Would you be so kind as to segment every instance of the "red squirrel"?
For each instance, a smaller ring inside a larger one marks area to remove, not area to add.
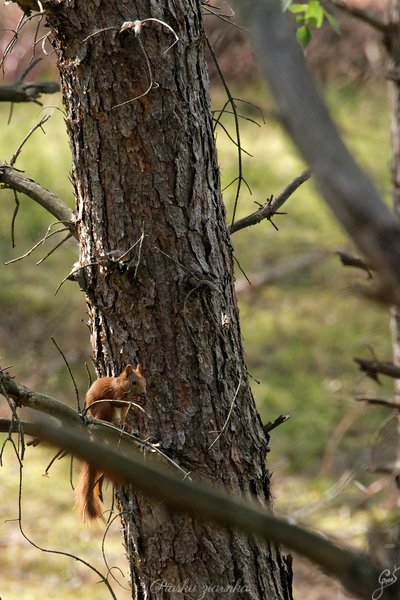
[[[143,398],[146,393],[146,382],[139,363],[135,369],[129,363],[118,377],[101,377],[93,383],[86,394],[85,407],[92,417],[110,422],[118,426],[123,426],[130,406],[129,402],[135,402],[143,404]],[[93,520],[102,516],[102,483],[104,474],[95,467],[87,463],[82,463],[79,482],[75,492],[76,504],[85,520]],[[97,402],[101,400],[114,400],[114,402]]]

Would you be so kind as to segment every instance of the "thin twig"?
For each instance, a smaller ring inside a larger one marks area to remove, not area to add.
[[[48,473],[50,469],[56,460],[60,460],[65,457],[68,453],[67,451],[61,449],[57,451],[57,452],[53,457],[50,462],[47,466],[45,470],[44,475],[48,476]]]
[[[54,235],[69,230],[64,227],[60,229],[50,232],[51,227],[57,223],[52,223],[49,227],[44,237],[43,237],[32,247],[28,251],[21,255],[4,263],[6,265],[8,265],[19,261],[27,257],[37,248],[41,245],[48,239]]]
[[[36,263],[37,266],[41,264],[50,256],[62,245],[69,239],[72,237],[72,233],[68,232],[66,236],[58,243],[41,259]]]
[[[252,118],[242,114],[238,113],[237,114],[239,118],[247,121],[255,125],[260,128],[261,128],[261,124],[259,122]],[[216,109],[212,111],[213,116],[214,115],[218,112],[218,115],[223,114],[234,115],[233,111],[228,110],[224,109]],[[216,125],[218,122],[219,124],[219,116],[215,118]],[[263,121],[265,125],[265,121],[263,120]],[[227,103],[225,103],[226,107]]]
[[[65,364],[71,379],[74,389],[76,397],[77,405],[77,409],[80,414],[81,409],[79,393],[75,378],[74,377],[73,373],[64,353],[58,345],[54,337],[52,336],[51,335],[51,339],[61,356]]]
[[[37,61],[34,60],[35,57],[36,47],[38,40],[37,40],[39,32],[39,29],[44,17],[44,12],[42,7],[41,6],[40,14],[36,27],[32,47],[32,53],[30,61],[31,65],[32,64]],[[46,34],[46,36],[48,35],[50,34]]]
[[[145,235],[144,232],[144,222],[143,220],[142,227],[142,233],[138,241],[138,242],[135,243],[133,247],[139,242],[139,246],[137,256],[137,262],[135,268],[134,274],[134,278],[136,278],[141,258],[141,255],[142,247]],[[119,260],[121,260],[121,256]]]
[[[387,33],[388,29],[388,25],[382,21],[366,12],[354,6],[347,5],[343,0],[328,0],[331,4],[345,13],[364,22],[382,33]]]
[[[146,50],[140,37],[137,37],[138,42],[143,54],[145,58],[148,76],[149,80],[149,84],[147,88],[143,93],[128,100],[113,106],[112,110],[131,103],[145,96],[154,88],[158,88],[158,83],[153,80],[152,68],[148,54]]]
[[[231,93],[220,66],[215,52],[207,36],[205,36],[206,42],[220,78],[234,115],[235,131],[237,144],[238,176],[237,180],[238,182],[236,189],[232,218],[231,224],[233,224],[235,220],[242,182],[244,181],[243,173],[242,152],[240,132],[239,119],[237,112],[237,109],[234,98]]]
[[[118,567],[110,567],[106,555],[105,548],[105,544],[106,538],[110,529],[110,528],[116,519],[121,517],[122,515],[127,513],[120,512],[110,518],[108,522],[102,538],[102,554],[104,563],[107,569],[107,576],[111,575],[114,580],[121,588],[126,590],[131,591],[131,588],[123,586],[117,579],[112,572],[113,569],[117,569],[120,573],[123,578],[124,576],[122,570]]]
[[[12,217],[11,222],[11,236],[12,248],[15,248],[15,223],[17,215],[19,210],[20,204],[16,190],[13,190],[14,198],[15,202],[15,206]]]
[[[79,277],[74,277],[75,274],[79,273],[79,272],[87,267],[92,266],[96,266],[100,264],[97,260],[96,262],[84,264],[85,265],[80,265],[75,268],[74,268],[70,271],[66,277],[64,277],[54,292],[54,296],[56,295],[63,285],[67,280],[75,281],[79,281]]]
[[[97,400],[84,407],[84,408],[80,413],[83,417],[96,405],[105,403],[116,404],[122,404],[126,405],[130,407],[132,406],[142,411],[145,415],[146,412],[143,407],[136,403],[131,401],[126,401],[119,399],[118,400],[114,399],[100,399],[102,400]]]
[[[92,383],[92,376],[87,363],[85,360],[85,368],[87,373],[88,379],[88,390],[91,387]]]
[[[43,133],[45,133],[42,128],[43,124],[47,122],[50,118],[50,115],[44,115],[38,123],[34,125],[28,133],[23,139],[19,146],[10,160],[9,164],[12,168],[14,166],[17,159],[22,150],[23,147],[28,140],[37,129],[40,128],[42,129]]]
[[[19,79],[19,83],[22,83],[31,70],[42,60],[41,58],[37,58],[37,59],[32,61],[23,72]]]
[[[239,382],[236,389],[234,396],[231,403],[229,411],[224,424],[222,428],[215,439],[211,444],[208,449],[210,450],[215,444],[221,436],[225,430],[229,422],[234,406],[237,397],[242,383],[242,375],[240,375]],[[209,433],[216,433],[218,432],[212,431]]]
[[[4,75],[4,66],[5,60],[8,54],[10,54],[12,50],[17,42],[19,33],[27,22],[28,22],[28,18],[24,15],[22,15],[18,23],[13,35],[11,39],[8,43],[6,47],[0,60],[0,67],[3,71]]]
[[[233,223],[229,228],[230,233],[232,234],[246,227],[254,225],[260,222],[261,220],[266,219],[270,220],[273,215],[275,214],[297,189],[311,177],[311,172],[307,169],[286,186],[286,188],[278,194],[278,196],[270,198],[263,206],[253,213]]]
[[[21,451],[19,452],[17,451],[18,458],[22,461],[24,457],[25,451],[25,442],[23,430],[20,419],[17,413],[17,409],[16,404],[14,400],[6,388],[6,386],[1,383],[0,386],[0,392],[6,400],[10,410],[12,417],[9,424],[8,435],[3,444],[0,453],[0,467],[2,464],[2,457],[5,445],[9,441],[11,441],[11,434],[14,430],[14,426],[18,434],[18,446],[21,446]],[[4,373],[4,370],[1,372]]]
[[[221,20],[222,21],[243,31],[246,31],[245,28],[236,23],[231,20],[231,17],[234,16],[234,12],[232,10],[232,15],[224,15],[219,13],[211,8],[210,5],[204,4],[203,5],[204,9],[208,12],[209,15],[215,16]]]
[[[237,147],[238,147],[237,142],[232,136],[229,132],[227,128],[225,126],[221,121],[218,121],[218,124],[223,130],[231,142]],[[250,157],[253,157],[253,155],[242,147],[241,150],[244,153]]]

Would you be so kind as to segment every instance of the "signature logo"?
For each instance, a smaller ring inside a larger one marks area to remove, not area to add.
[[[382,571],[378,578],[379,586],[372,594],[372,600],[379,600],[383,594],[383,590],[397,582],[398,578],[396,575],[397,571],[400,571],[400,567],[395,566],[392,571],[390,569],[386,569]]]

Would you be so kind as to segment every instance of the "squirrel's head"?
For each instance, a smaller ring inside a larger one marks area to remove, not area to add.
[[[137,395],[146,396],[146,380],[143,376],[140,363],[135,369],[131,364],[128,364],[120,376],[126,383],[130,393]]]

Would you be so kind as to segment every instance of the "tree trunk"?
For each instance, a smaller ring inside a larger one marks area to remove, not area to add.
[[[388,6],[387,21],[390,26],[385,40],[388,54],[388,88],[390,117],[391,139],[391,166],[393,207],[397,215],[400,217],[400,0],[390,0]],[[400,313],[398,307],[393,307],[391,313],[391,326],[393,346],[393,363],[400,367]],[[400,380],[395,380],[395,393],[398,400],[400,393]]]
[[[138,417],[131,423],[142,436],[150,438],[195,478],[216,482],[236,494],[255,495],[265,507],[270,507],[269,477],[265,464],[267,445],[248,382],[241,344],[238,314],[233,285],[232,250],[225,220],[213,133],[200,1],[168,2],[97,0],[82,2],[51,0],[44,2],[57,53],[73,159],[73,179],[76,191],[81,265],[85,265],[86,290],[93,356],[99,374],[116,374],[129,362],[141,362],[148,386],[147,418]],[[179,590],[193,598],[223,598],[235,590],[234,598],[290,599],[290,569],[277,549],[189,517],[168,513],[160,506],[124,486],[118,494],[134,598],[179,598]],[[165,54],[175,37],[166,26],[154,21],[145,21],[136,36],[131,27],[119,34],[122,23],[138,19],[161,19],[175,31],[180,41]]]
[[[388,55],[387,68],[391,142],[391,167],[393,210],[400,218],[400,0],[389,0],[387,11],[387,22],[389,26],[385,41]],[[384,555],[388,564],[398,560],[400,553],[400,540],[398,529],[391,524],[378,528],[380,536],[380,546],[385,548]],[[393,353],[393,363],[400,367],[400,310],[398,306],[391,307],[390,322]],[[382,442],[388,444],[392,451],[389,467],[390,469],[397,464],[400,458],[400,411],[395,411],[392,417],[396,424],[394,431],[398,433]],[[400,401],[400,379],[394,379],[394,392],[396,401]],[[400,484],[399,477],[394,473],[394,481],[399,494]],[[373,528],[371,528],[371,539],[373,539]]]

